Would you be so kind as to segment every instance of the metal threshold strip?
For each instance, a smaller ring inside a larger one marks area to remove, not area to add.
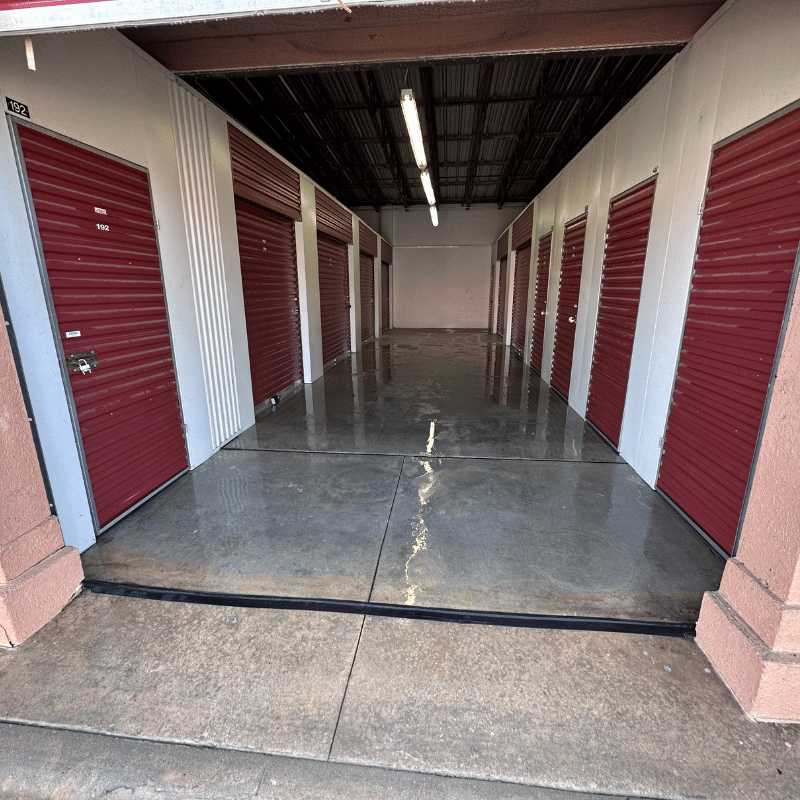
[[[96,594],[203,605],[264,609],[299,610],[466,624],[558,630],[607,632],[674,637],[694,637],[695,623],[635,620],[593,617],[526,614],[398,605],[345,600],[217,593],[146,586],[87,579],[83,581],[84,588]]]

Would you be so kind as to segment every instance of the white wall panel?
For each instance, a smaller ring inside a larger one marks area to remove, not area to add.
[[[393,247],[394,273],[393,284],[394,328],[461,328],[484,329],[488,312],[491,244],[480,246],[452,247]]]
[[[652,177],[660,162],[671,79],[671,61],[617,117],[618,140],[624,143],[614,161],[611,195],[613,197]]]
[[[215,179],[206,116],[206,105],[174,82],[170,82],[172,109],[182,197],[192,273],[192,286],[197,311],[206,399],[208,404],[212,447],[219,447],[242,429],[235,372],[233,344]]]
[[[319,266],[317,240],[315,187],[312,181],[301,173],[300,180],[302,221],[295,223],[296,242],[298,261],[298,279],[302,350],[303,354],[304,383],[311,383],[323,375],[323,365],[319,276]]]

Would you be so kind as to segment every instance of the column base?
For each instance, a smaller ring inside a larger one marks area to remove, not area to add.
[[[719,592],[705,593],[697,626],[696,642],[749,718],[755,721],[783,723],[800,723],[800,655],[792,652],[775,652],[761,639]]]
[[[59,613],[74,595],[84,577],[79,554],[75,548],[63,547],[7,584],[0,586],[0,645],[14,646],[22,643]]]

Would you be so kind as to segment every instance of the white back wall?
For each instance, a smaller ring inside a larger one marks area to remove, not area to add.
[[[439,210],[439,226],[433,227],[428,207],[413,207],[407,211],[401,208],[384,209],[381,213],[381,232],[393,247],[393,260],[391,295],[393,328],[488,328],[490,277],[492,247],[498,236],[519,213],[520,206],[509,206],[499,209],[493,205],[478,205],[468,209],[457,206],[442,206]]]

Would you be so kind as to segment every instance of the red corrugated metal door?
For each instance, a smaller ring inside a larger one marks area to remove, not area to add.
[[[390,290],[389,286],[390,274],[390,264],[383,260],[381,264],[382,276],[381,286],[382,290],[382,332],[387,332],[390,328]]]
[[[323,362],[326,364],[350,351],[350,313],[347,245],[323,233],[318,232],[318,249]]]
[[[567,399],[569,396],[576,324],[587,221],[587,215],[585,214],[565,226],[557,310],[551,379],[551,385]]]
[[[375,303],[374,280],[374,257],[368,253],[360,252],[360,295],[361,317],[361,340],[365,341],[375,336]]]
[[[492,262],[490,272],[490,288],[489,297],[488,320],[487,330],[490,334],[492,332],[493,312],[495,297],[494,299],[495,275],[496,272],[495,263]]]
[[[531,365],[541,374],[548,291],[552,232],[540,237],[538,247],[533,323],[531,358]]]
[[[511,333],[511,345],[521,351],[524,350],[526,331],[531,252],[530,241],[521,249],[517,251],[515,264],[513,297],[512,302]]]
[[[147,172],[24,126],[17,127],[41,241],[61,341],[70,373],[70,382],[99,526],[103,527],[188,467],[186,455]],[[72,356],[95,351],[98,365],[83,375]]]
[[[614,200],[610,204],[598,314],[586,416],[614,445],[618,445],[627,390],[627,386],[637,318],[655,187],[655,178]]]
[[[235,204],[254,405],[258,405],[302,378],[302,351],[298,299],[298,279],[293,221],[236,197]]]
[[[765,406],[800,241],[800,109],[786,115],[714,150],[683,339],[657,486],[729,554],[733,550]]]
[[[503,338],[505,334],[505,317],[507,293],[507,278],[508,270],[507,257],[500,259],[498,283],[498,302],[497,325],[496,332]]]

